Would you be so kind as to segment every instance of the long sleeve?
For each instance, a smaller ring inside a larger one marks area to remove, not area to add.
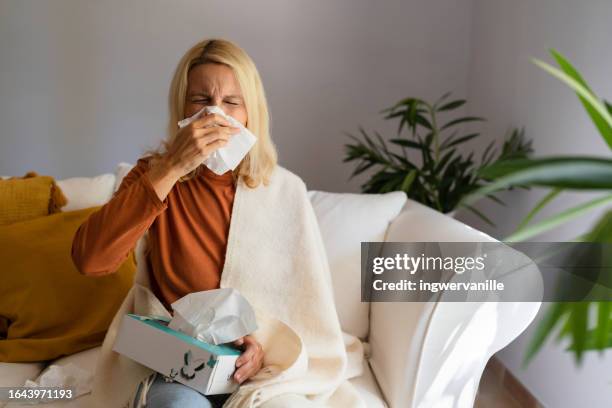
[[[162,202],[157,195],[148,177],[146,160],[141,158],[130,172],[123,180],[120,187],[110,200],[97,211],[91,214],[89,218],[79,227],[73,239],[71,253],[74,264],[82,274],[92,276],[99,276],[115,272],[125,260],[138,241],[155,220],[157,216],[167,208],[167,198]]]

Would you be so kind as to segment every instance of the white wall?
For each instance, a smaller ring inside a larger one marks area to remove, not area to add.
[[[206,37],[225,37],[236,41],[252,56],[261,72],[271,108],[273,138],[277,144],[281,163],[301,175],[311,188],[344,191],[358,191],[358,182],[346,183],[353,167],[343,163],[344,131],[355,131],[360,124],[370,129],[395,129],[384,125],[378,111],[411,94],[433,99],[449,89],[462,96],[467,92],[471,0],[422,0],[375,2],[369,0],[295,1],[171,1],[155,0],[108,1],[56,0],[52,1],[0,0],[0,115],[1,131],[0,174],[22,174],[31,169],[60,178],[112,171],[117,161],[135,161],[145,148],[155,146],[163,135],[167,118],[167,94],[171,75],[181,55],[194,43]]]
[[[502,134],[509,126],[524,125],[528,134],[534,138],[534,145],[538,156],[553,155],[603,155],[610,157],[609,148],[600,138],[575,96],[564,84],[548,76],[528,60],[533,56],[551,62],[547,49],[555,47],[575,63],[595,91],[608,99],[612,100],[612,56],[610,44],[612,37],[612,2],[605,0],[580,1],[576,0],[475,0],[474,5],[469,95],[472,111],[489,119],[486,127],[491,134]],[[552,408],[597,407],[612,406],[612,352],[606,352],[602,358],[596,353],[589,353],[581,370],[577,369],[570,354],[564,351],[566,344],[546,346],[526,370],[520,369],[526,345],[533,334],[534,324],[526,333],[499,354],[500,358],[545,405]],[[498,224],[498,230],[492,229],[471,217],[462,216],[471,223],[501,238],[512,231],[541,195],[540,191],[508,193],[508,208],[491,205],[482,206]],[[558,241],[578,236],[596,219],[597,213],[570,224],[559,231],[540,237],[541,241]],[[553,204],[545,214],[578,204],[585,196],[569,195]]]

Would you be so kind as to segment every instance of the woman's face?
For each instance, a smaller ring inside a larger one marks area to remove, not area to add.
[[[247,113],[240,87],[232,69],[226,65],[213,63],[206,63],[192,68],[188,75],[188,86],[184,110],[184,117],[186,118],[191,116],[206,106],[210,106],[215,105],[220,107],[226,114],[231,116],[245,126],[247,123]]]

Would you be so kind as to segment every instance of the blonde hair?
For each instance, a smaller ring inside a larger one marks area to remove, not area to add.
[[[208,63],[224,64],[232,69],[240,86],[247,113],[247,127],[257,138],[257,142],[234,172],[235,180],[242,178],[248,187],[255,188],[261,183],[268,184],[270,176],[277,162],[277,153],[269,133],[269,112],[261,78],[253,61],[242,48],[230,41],[221,39],[209,39],[200,42],[192,47],[181,59],[177,67],[170,87],[169,102],[170,118],[168,126],[168,139],[163,141],[157,149],[148,151],[148,155],[152,156],[152,160],[158,160],[173,142],[178,130],[177,122],[183,118],[186,95],[188,87],[188,72],[196,66]],[[188,180],[198,175],[201,166],[182,177],[180,181]]]

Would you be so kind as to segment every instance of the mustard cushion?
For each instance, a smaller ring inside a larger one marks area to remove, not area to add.
[[[0,218],[0,225],[7,225],[12,223],[31,219],[59,212],[61,207],[67,203],[67,201],[61,190],[56,184],[54,179],[49,176],[40,176],[34,172],[28,172],[23,178],[16,177],[0,180],[0,201],[1,205]]]
[[[106,331],[132,284],[136,268],[133,251],[116,273],[101,277],[88,277],[81,275],[73,264],[71,257],[72,239],[77,229],[98,207],[56,214],[0,227],[0,257],[2,264],[0,271],[0,331],[4,330],[5,340],[0,340],[0,362],[27,362],[49,360],[96,346],[102,343]]]

